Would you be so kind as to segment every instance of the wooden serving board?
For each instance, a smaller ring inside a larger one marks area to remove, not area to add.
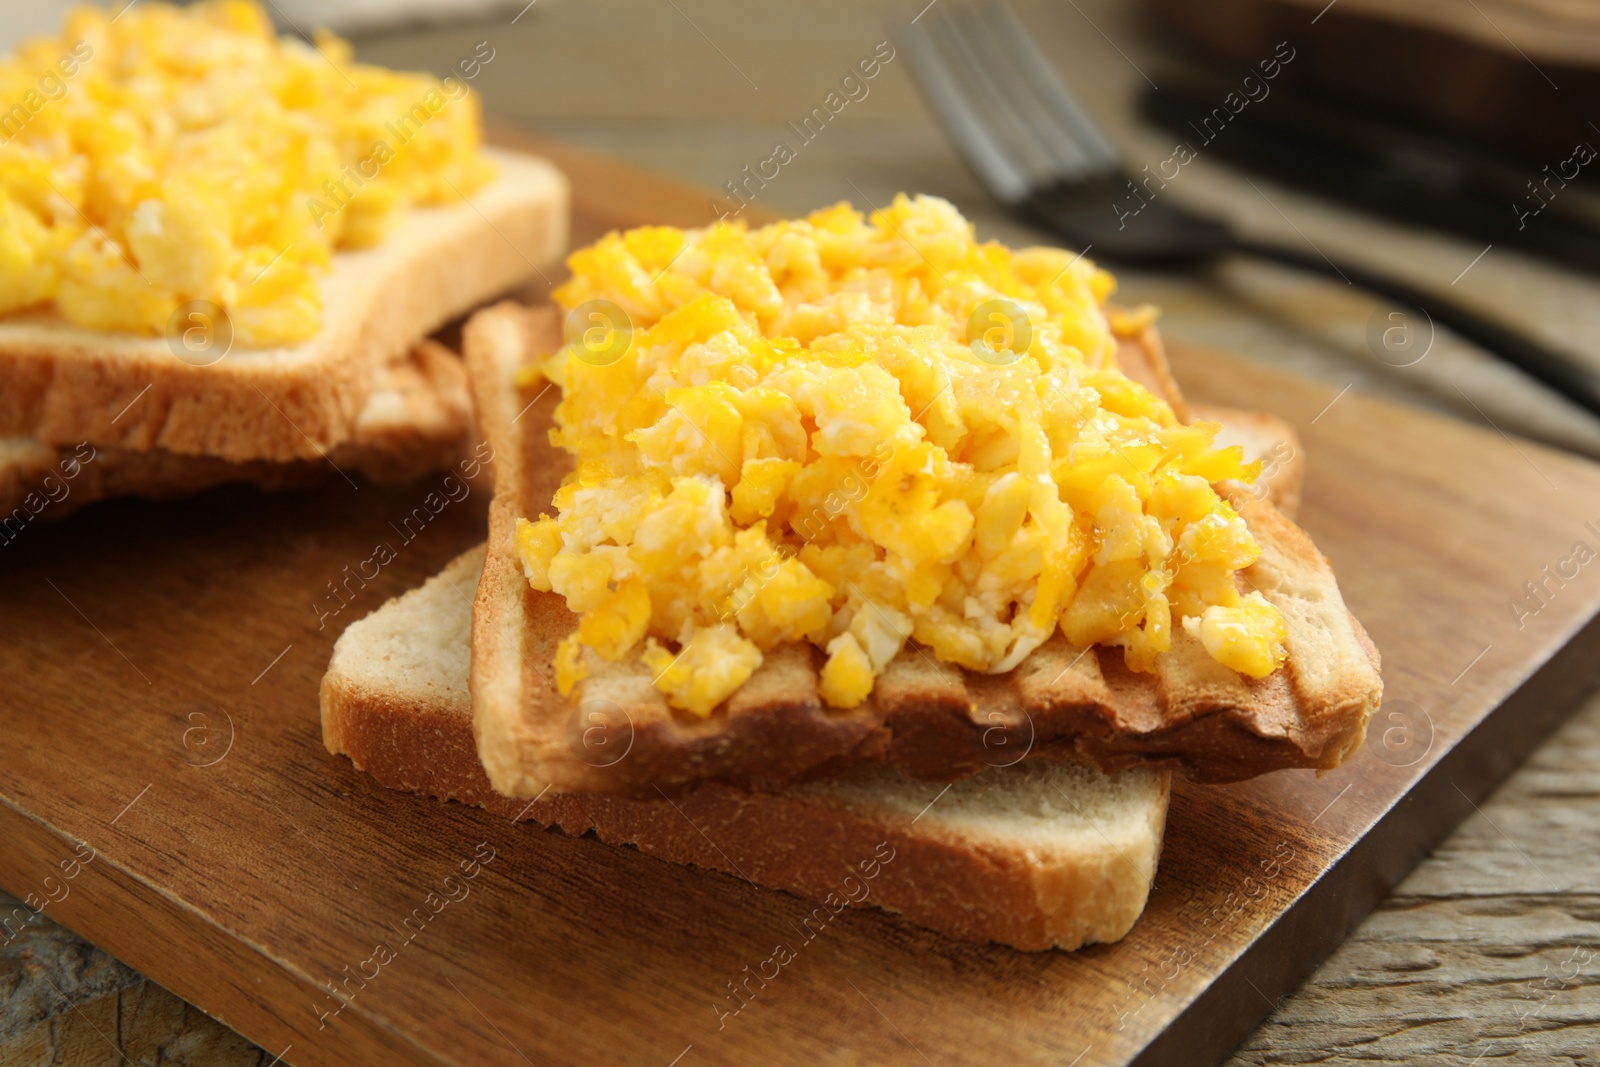
[[[1575,542],[1600,548],[1600,467],[1525,442],[1180,347],[1177,373],[1193,396],[1280,413],[1299,427],[1310,459],[1302,521],[1334,563],[1347,599],[1383,652],[1388,698],[1365,749],[1339,772],[1273,774],[1236,787],[1177,787],[1159,873],[1146,915],[1123,942],[1070,954],[962,944],[873,910],[845,912],[721,1029],[718,1010],[728,983],[768,956],[809,904],[744,882],[378,787],[320,744],[316,687],[341,628],[429,575],[484,534],[483,488],[400,531],[444,476],[391,492],[332,479],[320,491],[271,497],[233,489],[170,505],[112,502],[59,523],[30,523],[0,554],[0,887],[48,903],[50,914],[292,1064],[914,1063],[1201,1064],[1222,1058],[1545,733],[1593,682],[1600,643],[1600,563],[1573,563]],[[706,221],[703,195],[545,144],[575,180],[577,241],[615,224]],[[371,965],[374,948],[419,907],[437,914],[335,1014],[325,986]],[[1548,566],[1576,572],[1519,621],[1508,603]],[[340,604],[328,587],[362,571],[383,542],[397,555]],[[435,906],[464,860],[476,873],[464,898]]]

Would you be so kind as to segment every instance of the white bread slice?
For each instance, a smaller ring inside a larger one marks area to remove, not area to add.
[[[352,435],[378,371],[446,321],[532,277],[565,251],[569,201],[565,179],[552,165],[530,156],[490,150],[497,177],[462,203],[409,211],[386,240],[373,249],[338,254],[322,282],[323,326],[317,336],[296,346],[249,350],[236,346],[213,365],[196,366],[176,356],[165,338],[103,333],[74,326],[52,313],[25,313],[0,318],[0,436],[29,437],[47,444],[73,446],[81,442],[233,460],[317,458]]]
[[[424,339],[400,361],[382,369],[347,441],[329,451],[327,459],[280,462],[265,460],[234,462],[213,457],[177,455],[163,450],[140,451],[113,446],[84,444],[63,448],[22,437],[0,438],[0,544],[10,541],[35,518],[45,521],[61,518],[96,500],[130,495],[156,499],[177,499],[223,483],[250,483],[269,491],[309,486],[343,471],[381,485],[405,484],[430,471],[454,464],[469,448],[473,417],[461,358],[440,343]]]
[[[992,769],[949,787],[909,779],[883,767],[857,768],[842,778],[760,793],[708,782],[672,801],[550,794],[532,803],[494,794],[475,752],[469,692],[471,601],[485,555],[482,546],[456,559],[442,573],[344,630],[321,686],[322,735],[330,753],[343,754],[385,786],[473,804],[580,835],[590,832],[611,845],[630,844],[664,860],[710,868],[821,902],[813,915],[822,923],[848,903],[877,906],[957,938],[1039,950],[1118,940],[1130,929],[1146,903],[1160,852],[1170,789],[1169,773],[1141,768],[1108,775],[1078,764],[1030,762]]]

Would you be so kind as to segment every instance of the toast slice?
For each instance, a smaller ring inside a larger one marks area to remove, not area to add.
[[[1287,519],[1294,520],[1298,514],[1305,471],[1304,453],[1294,428],[1280,418],[1267,413],[1247,411],[1213,404],[1193,403],[1187,405],[1194,421],[1220,422],[1222,428],[1215,439],[1219,446],[1240,445],[1248,458],[1260,460],[1263,465],[1261,474],[1254,485],[1231,482],[1223,482],[1223,494],[1239,508],[1247,500],[1265,500]]]
[[[166,338],[104,333],[73,326],[51,313],[22,313],[0,318],[0,436],[27,437],[52,446],[90,444],[239,461],[317,459],[353,435],[377,373],[441,324],[510,289],[556,259],[565,250],[568,212],[566,181],[554,167],[531,156],[489,151],[498,177],[460,204],[412,210],[377,248],[339,254],[322,282],[324,321],[318,336],[292,347],[248,350],[235,347],[209,366],[178,359]]]
[[[400,361],[382,369],[372,390],[356,419],[352,437],[330,451],[326,459],[279,462],[264,460],[234,462],[213,457],[178,455],[162,450],[144,451],[85,443],[65,449],[28,438],[0,438],[0,543],[8,542],[36,517],[43,521],[61,518],[94,501],[123,495],[169,500],[227,483],[249,483],[269,491],[306,487],[339,473],[360,474],[378,485],[403,485],[432,470],[453,464],[469,448],[473,422],[465,373],[460,357],[438,342],[424,339]]]
[[[1165,401],[1181,422],[1194,422],[1193,413],[1170,369],[1162,339],[1153,321],[1126,323],[1121,315],[1109,315],[1113,335],[1118,342],[1117,365],[1123,373]]]
[[[523,390],[514,385],[518,367],[561,343],[555,308],[530,309],[507,303],[481,312],[468,322],[464,343],[479,425],[495,450],[496,480],[487,556],[474,610],[472,693],[480,755],[493,787],[511,796],[531,797],[550,784],[558,791],[645,795],[712,778],[764,786],[836,773],[852,763],[886,761],[914,777],[951,781],[1014,758],[1079,759],[1111,771],[1146,762],[1179,767],[1200,781],[1232,781],[1287,767],[1333,768],[1359,745],[1381,694],[1377,652],[1343,603],[1329,565],[1307,536],[1265,501],[1243,500],[1241,512],[1262,549],[1261,559],[1242,575],[1285,615],[1289,656],[1285,666],[1261,682],[1245,678],[1211,659],[1197,638],[1177,628],[1154,673],[1130,672],[1119,649],[1074,649],[1058,633],[1007,675],[978,675],[941,663],[911,644],[891,663],[867,701],[851,711],[826,708],[818,697],[818,659],[808,646],[774,648],[748,682],[706,720],[674,713],[637,659],[607,665],[584,682],[575,705],[557,691],[550,667],[557,643],[577,625],[560,596],[531,590],[514,548],[515,521],[546,509],[568,463],[546,440],[557,392],[542,385]],[[629,727],[633,740],[629,760],[597,767],[575,757],[567,740],[574,721],[597,716]]]
[[[1247,458],[1263,461],[1262,473],[1254,484],[1223,483],[1224,495],[1241,506],[1245,500],[1265,500],[1291,521],[1298,515],[1305,464],[1298,436],[1291,425],[1274,415],[1203,403],[1190,403],[1183,395],[1166,359],[1164,346],[1154,323],[1135,318],[1123,331],[1123,316],[1111,315],[1111,326],[1119,343],[1117,362],[1124,374],[1167,402],[1182,422],[1210,421],[1223,424],[1215,442],[1220,446],[1241,445]]]
[[[484,557],[480,547],[453,561],[441,574],[348,627],[338,641],[320,690],[323,737],[330,754],[344,754],[384,786],[471,804],[615,845],[630,844],[662,860],[714,869],[821,902],[801,927],[809,939],[846,905],[877,906],[956,938],[1038,950],[1118,940],[1130,929],[1145,905],[1160,855],[1171,775],[1143,767],[1108,775],[1082,765],[1034,762],[994,769],[948,788],[911,780],[883,766],[860,766],[838,780],[795,785],[767,795],[708,782],[674,800],[548,794],[532,803],[495,794],[476,756],[468,691],[471,597]]]

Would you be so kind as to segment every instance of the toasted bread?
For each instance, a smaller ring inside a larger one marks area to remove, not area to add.
[[[1283,516],[1292,520],[1298,515],[1305,472],[1305,458],[1297,433],[1286,421],[1267,413],[1246,411],[1214,404],[1192,403],[1189,407],[1193,421],[1219,422],[1222,427],[1215,440],[1220,446],[1239,445],[1250,458],[1260,460],[1263,464],[1260,476],[1253,485],[1225,481],[1221,487],[1223,494],[1238,507],[1248,500],[1263,500],[1270,504]]]
[[[1221,405],[1189,402],[1183,395],[1167,361],[1161,337],[1154,324],[1144,323],[1135,331],[1118,335],[1117,365],[1129,377],[1165,400],[1183,423],[1203,421],[1220,422],[1224,428],[1215,439],[1220,446],[1241,445],[1247,457],[1263,461],[1262,473],[1253,485],[1223,482],[1223,491],[1231,500],[1264,499],[1292,521],[1298,513],[1305,466],[1304,457],[1296,431],[1285,421],[1268,413],[1245,411]]]
[[[1118,342],[1117,363],[1123,373],[1166,401],[1181,421],[1187,423],[1193,421],[1189,405],[1171,371],[1160,334],[1153,323],[1144,323],[1134,333],[1115,333]]]
[[[506,291],[557,259],[566,246],[568,190],[560,173],[541,159],[492,151],[498,177],[463,203],[409,211],[384,242],[372,249],[338,254],[322,283],[323,325],[316,337],[293,347],[247,350],[235,346],[214,363],[200,366],[177,357],[166,338],[109,334],[72,326],[51,312],[21,313],[0,318],[0,436],[27,437],[52,446],[84,443],[236,461],[318,459],[354,434],[377,373],[442,323]]]
[[[1161,848],[1170,784],[1168,773],[1140,768],[1109,776],[1080,765],[1037,763],[994,769],[948,788],[912,781],[883,766],[854,768],[847,777],[761,794],[710,782],[671,801],[549,794],[533,804],[495,794],[476,756],[468,692],[470,601],[484,554],[481,547],[458,558],[439,575],[344,630],[321,686],[322,735],[330,753],[344,753],[382,785],[481,806],[509,818],[524,818],[613,844],[629,844],[664,860],[710,868],[819,901],[818,921],[850,904],[881,907],[954,937],[1037,950],[1119,940],[1145,906]]]
[[[248,483],[268,491],[307,487],[339,472],[361,475],[377,484],[403,484],[456,461],[469,445],[473,417],[461,358],[435,341],[423,340],[400,361],[382,369],[373,390],[356,419],[353,436],[330,451],[326,459],[279,462],[264,460],[233,462],[217,458],[89,445],[61,448],[27,438],[0,438],[0,544],[11,539],[29,520],[57,520],[94,501],[120,495],[172,500],[219,484]]]
[[[1333,768],[1358,746],[1381,694],[1377,651],[1346,609],[1327,561],[1306,535],[1265,501],[1243,500],[1241,510],[1263,553],[1242,576],[1282,611],[1287,627],[1288,662],[1265,680],[1253,681],[1214,661],[1194,636],[1175,626],[1171,646],[1149,674],[1129,671],[1119,648],[1072,649],[1058,633],[1007,675],[979,675],[940,662],[911,644],[887,667],[869,700],[849,711],[827,708],[818,697],[818,654],[806,645],[773,648],[750,680],[706,720],[675,714],[636,658],[607,665],[584,681],[576,703],[558,693],[549,667],[558,641],[577,624],[560,596],[530,589],[513,544],[516,519],[545,510],[568,463],[546,438],[556,400],[554,388],[517,389],[513,378],[525,361],[560,344],[556,310],[503,304],[473,316],[464,336],[478,423],[495,450],[496,486],[484,573],[475,601],[472,690],[480,757],[496,790],[527,798],[551,784],[557,791],[644,795],[710,778],[762,785],[828,775],[854,763],[886,761],[917,778],[955,780],[1013,758],[1084,759],[1109,772],[1144,762],[1174,766],[1202,781],[1232,781],[1287,767]],[[597,717],[630,725],[634,744],[629,760],[600,768],[575,758],[567,739],[574,720]]]

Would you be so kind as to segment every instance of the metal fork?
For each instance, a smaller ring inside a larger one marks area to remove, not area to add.
[[[1007,6],[990,0],[968,4],[946,0],[897,31],[919,85],[945,129],[987,190],[1012,212],[1100,258],[1141,266],[1187,267],[1210,263],[1228,254],[1245,254],[1342,280],[1424,313],[1430,320],[1479,345],[1592,412],[1600,415],[1600,375],[1566,356],[1453,301],[1400,280],[1281,245],[1242,236],[1221,221],[1184,209],[1166,195],[1141,196],[1112,146],[1080,106]],[[1136,212],[1119,209],[1118,204],[1141,204]]]

